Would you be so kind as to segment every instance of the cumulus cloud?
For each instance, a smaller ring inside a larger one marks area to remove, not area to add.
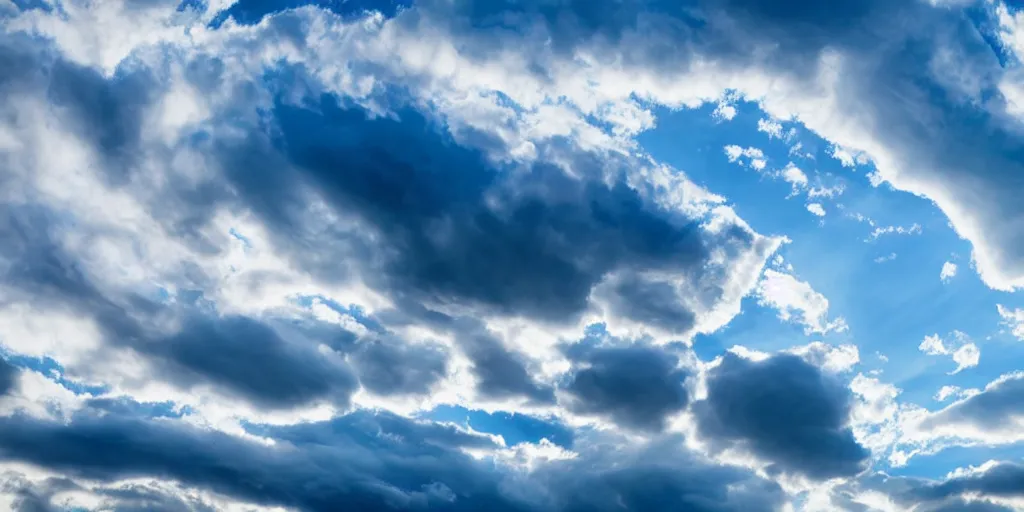
[[[1000,304],[997,306],[997,310],[1005,326],[1009,328],[1013,336],[1017,337],[1019,339],[1024,340],[1024,309],[1011,309]]]
[[[955,374],[967,369],[978,365],[980,358],[980,350],[965,333],[954,331],[952,337],[951,346],[936,334],[926,336],[919,346],[919,350],[928,355],[949,355],[957,365],[957,368],[950,373]]]
[[[914,235],[922,233],[922,227],[916,223],[909,227],[901,226],[878,226],[871,232],[869,240],[876,240],[881,237],[894,234],[899,235]]]
[[[830,505],[844,510],[874,510],[878,509],[951,512],[956,511],[1003,512],[1019,509],[1016,502],[1021,493],[1014,481],[1018,476],[1019,465],[1004,461],[989,461],[976,467],[958,468],[942,478],[919,478],[903,476],[890,476],[883,473],[868,474],[835,487],[830,491]]]
[[[729,161],[735,163],[745,166],[757,171],[761,171],[765,169],[767,162],[764,154],[762,150],[754,147],[748,147],[744,148],[736,145],[727,145],[724,149],[726,155]]]
[[[7,361],[0,358],[0,396],[5,395],[15,387],[17,383],[18,369]]]
[[[956,276],[958,268],[956,264],[947,261],[943,265],[940,272],[940,278],[943,282],[947,282]]]
[[[845,321],[840,317],[830,321],[828,317],[829,302],[823,295],[815,291],[807,282],[801,281],[792,275],[772,269],[766,269],[756,291],[759,303],[778,310],[780,319],[784,321],[795,321],[803,325],[806,333],[826,333],[832,331],[843,331],[847,329]]]
[[[728,353],[718,366],[710,371],[707,379],[707,399],[693,404],[701,434],[712,442],[744,447],[782,471],[798,473],[817,479],[856,475],[864,468],[870,453],[856,441],[848,424],[850,419],[851,393],[836,380],[796,355],[778,355],[756,362]]]
[[[685,7],[673,2],[458,2],[427,0],[368,14],[365,2],[318,3],[275,13],[258,2],[62,2],[59,8],[0,7],[0,166],[0,326],[5,353],[57,361],[65,383],[94,390],[77,395],[35,372],[0,366],[0,453],[63,476],[4,485],[23,508],[47,506],[74,489],[121,508],[221,508],[218,499],[301,509],[592,510],[772,510],[787,500],[778,484],[685,450],[683,440],[660,431],[691,402],[679,354],[661,346],[727,325],[749,293],[814,334],[843,331],[846,323],[828,318],[828,300],[788,273],[760,271],[783,239],[755,233],[726,202],[640,150],[632,136],[655,125],[654,106],[693,107],[712,101],[720,121],[734,118],[740,100],[755,100],[767,112],[758,129],[782,138],[782,123],[798,123],[825,138],[842,165],[874,165],[873,179],[932,199],[974,248],[979,274],[993,288],[1012,289],[1024,283],[1016,186],[1017,101],[1010,76],[954,7],[907,1],[773,4],[743,0],[712,0]],[[844,388],[804,359],[838,372],[853,366],[854,351],[819,357],[817,350],[752,362],[728,356],[708,376],[708,396],[694,404],[702,435],[722,446],[743,448],[781,470],[817,479],[857,474],[867,455],[847,426],[852,415]],[[525,470],[495,454],[509,449],[488,436],[366,409],[401,400],[412,411],[436,401],[510,403],[600,418],[655,440],[633,444],[611,435]],[[563,345],[596,320],[644,341],[620,346]],[[764,173],[769,160],[757,147],[726,146],[726,159]],[[999,12],[1002,44],[1014,49],[1016,15]],[[772,175],[808,190],[808,175],[794,164]],[[945,348],[961,369],[978,363],[977,349]],[[129,486],[134,478],[168,479],[186,488]],[[147,404],[166,402],[185,419],[156,413]],[[304,302],[311,295],[335,301],[329,312]],[[809,197],[833,197],[839,189],[811,188]],[[878,228],[874,237],[916,228]]]
[[[567,355],[574,364],[563,388],[569,397],[568,407],[574,412],[608,417],[612,421],[628,428],[652,431],[663,430],[668,416],[682,411],[689,404],[689,394],[685,386],[688,373],[675,355],[662,349],[641,344],[611,343],[597,343],[592,339],[565,348]]]
[[[826,214],[824,207],[819,203],[809,203],[806,207],[808,211],[816,216],[820,217],[824,217]]]
[[[782,133],[783,128],[780,122],[770,119],[759,119],[757,127],[758,131],[766,133],[771,138],[782,138],[783,134]]]
[[[496,453],[503,448],[491,438],[444,425],[413,421],[383,413],[358,412],[323,422],[286,426],[251,425],[250,434],[273,441],[273,445],[200,428],[175,420],[148,420],[129,415],[99,415],[83,410],[68,424],[40,421],[18,416],[0,419],[0,450],[6,458],[64,472],[71,478],[113,485],[138,477],[169,477],[189,487],[217,493],[251,505],[294,507],[305,510],[333,510],[339,506],[380,510],[603,510],[613,509],[602,493],[613,492],[632,510],[773,510],[783,498],[778,486],[739,468],[717,465],[684,453],[678,438],[669,438],[652,446],[610,454],[599,444],[580,443],[576,457],[540,460],[530,473],[521,473],[514,467],[478,460],[463,452]],[[108,450],[103,458],[91,456],[98,444]],[[48,494],[36,489],[35,499],[47,501]]]
[[[1020,404],[1020,399],[1024,390],[1024,376],[1015,373],[1005,375],[992,382],[979,392],[970,394],[940,410],[930,414],[916,422],[915,430],[918,436],[929,438],[947,438],[979,441],[998,444],[1020,440],[1018,430],[1024,418],[1024,408]]]

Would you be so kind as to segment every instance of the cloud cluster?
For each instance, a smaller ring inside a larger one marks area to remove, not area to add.
[[[915,1],[761,2],[751,0],[542,2],[423,0],[410,5],[322,2],[273,8],[264,2],[116,1],[0,4],[0,344],[0,457],[6,466],[1,491],[18,511],[68,507],[205,510],[242,506],[329,510],[777,510],[794,491],[765,476],[822,481],[863,477],[872,454],[855,432],[855,398],[834,372],[848,370],[860,359],[855,349],[774,354],[756,361],[730,353],[714,364],[698,363],[689,343],[730,323],[749,294],[818,335],[846,330],[843,319],[829,320],[827,299],[791,274],[762,267],[786,239],[755,232],[718,196],[639,149],[633,136],[654,125],[653,105],[680,107],[721,101],[719,118],[732,118],[728,98],[756,99],[770,116],[758,128],[774,137],[796,120],[826,138],[852,163],[873,163],[877,179],[933,199],[975,248],[974,261],[987,285],[1009,290],[1024,284],[1024,254],[1019,236],[1017,108],[1003,69],[982,56],[987,46],[957,11]],[[550,413],[579,426],[571,451],[548,442],[509,447],[493,436],[442,423],[408,418],[441,403]],[[979,439],[1009,435],[1018,426],[1013,375],[920,420],[916,433],[966,426]],[[971,494],[1013,497],[1013,466],[998,466],[977,477],[958,476],[892,497],[942,506]],[[768,162],[759,148],[726,146],[726,158],[761,171]],[[807,175],[793,164],[779,175],[802,191]],[[978,363],[977,352],[950,352],[962,369]],[[751,456],[750,468],[721,461],[728,451]],[[593,324],[603,324],[607,337],[579,335]]]

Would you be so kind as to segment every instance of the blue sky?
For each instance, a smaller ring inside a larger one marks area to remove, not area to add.
[[[18,511],[670,511],[850,511],[911,512],[1024,510],[1024,205],[1024,9],[1010,0],[686,0],[464,0],[360,1],[244,0],[0,0],[0,508]]]

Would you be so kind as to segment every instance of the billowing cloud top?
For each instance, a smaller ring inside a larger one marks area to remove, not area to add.
[[[0,508],[15,510],[338,510],[523,511],[1024,510],[1020,448],[1024,420],[1019,288],[1024,287],[1024,211],[1017,196],[1024,190],[1024,11],[1004,1],[507,0],[323,1],[281,0],[0,0]]]

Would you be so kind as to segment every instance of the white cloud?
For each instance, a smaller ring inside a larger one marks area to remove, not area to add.
[[[894,260],[899,256],[894,252],[887,255],[877,257],[872,260],[876,263],[883,263]]]
[[[944,263],[940,272],[940,278],[943,282],[947,282],[956,276],[958,268],[956,264],[948,261]]]
[[[823,217],[827,214],[823,206],[819,203],[811,203],[806,206],[808,211],[815,215],[819,217]]]
[[[891,225],[883,227],[875,227],[870,236],[870,240],[876,240],[883,236],[892,234],[901,235],[916,235],[922,233],[922,228],[919,224],[915,223],[908,227]]]
[[[813,187],[808,190],[808,198],[812,199],[819,198],[833,198],[837,196],[842,195],[846,187],[840,184],[830,187],[823,186]]]
[[[783,132],[782,134],[783,126],[778,121],[771,119],[765,119],[763,118],[758,120],[758,131],[766,133],[771,138],[783,138]]]
[[[851,414],[851,425],[858,442],[877,454],[881,454],[892,447],[899,438],[900,430],[899,422],[903,407],[896,401],[902,390],[891,384],[885,383],[876,378],[858,374],[852,380],[849,386],[854,398]]]
[[[712,115],[716,120],[723,121],[730,121],[736,116],[737,110],[734,105],[724,101],[720,101],[717,105]]]
[[[788,352],[801,356],[818,366],[830,372],[842,372],[849,371],[860,362],[858,346],[850,344],[831,345],[818,341],[802,346],[791,348]]]
[[[919,350],[929,355],[946,355],[950,352],[945,346],[943,340],[936,334],[926,336],[919,346]]]
[[[961,393],[961,389],[957,386],[946,385],[941,387],[934,397],[935,401],[944,401],[951,397],[959,395]]]
[[[967,335],[959,331],[954,331],[952,344],[956,346],[955,350],[936,334],[926,336],[919,346],[919,350],[925,354],[934,356],[945,355],[950,355],[958,367],[950,374],[955,374],[967,369],[978,365],[980,358],[980,350],[970,339]]]
[[[834,145],[830,148],[829,155],[840,161],[843,166],[852,168],[858,165],[866,165],[869,161],[868,157],[862,152],[842,147],[838,145]]]
[[[795,195],[799,190],[804,189],[808,186],[808,179],[806,174],[794,164],[790,162],[779,173],[783,180],[791,184]]]
[[[980,355],[980,351],[976,345],[972,343],[967,343],[954,351],[952,355],[953,360],[957,363],[957,367],[951,374],[955,374],[960,372],[965,369],[977,366],[979,363]]]
[[[1024,440],[1024,410],[1021,406],[1021,391],[1024,387],[1024,374],[1018,372],[1003,375],[989,383],[983,390],[969,389],[959,391],[956,401],[937,411],[914,414],[903,419],[902,424],[903,435],[900,443],[910,447],[913,453],[933,453],[949,446],[969,445],[979,443],[994,445],[1014,443]]]
[[[761,171],[766,167],[767,161],[762,150],[752,147],[743,148],[736,145],[726,145],[724,151],[730,163],[737,163],[757,171]]]
[[[254,61],[227,62],[229,72],[237,66],[258,69],[261,62],[296,62],[304,59],[325,83],[356,96],[373,84],[345,71],[369,62],[426,85],[425,99],[436,99],[457,134],[460,127],[492,126],[508,112],[488,95],[493,90],[504,90],[526,114],[508,118],[516,128],[498,132],[516,158],[529,159],[539,140],[564,134],[601,153],[630,147],[628,136],[650,126],[654,118],[631,97],[667,104],[692,106],[715,99],[726,85],[741,87],[749,98],[765,99],[765,108],[784,119],[799,119],[821,135],[850,145],[833,144],[833,156],[849,167],[873,162],[881,168],[873,177],[933,197],[953,220],[959,232],[974,243],[982,275],[990,285],[1011,288],[1024,281],[1013,254],[1000,255],[1001,239],[982,230],[985,216],[953,199],[955,187],[946,189],[915,172],[915,160],[873,129],[871,116],[845,110],[836,92],[843,89],[837,77],[854,76],[842,55],[823,58],[822,72],[809,82],[772,76],[762,69],[735,70],[708,60],[700,76],[672,75],[673,71],[647,70],[593,65],[593,48],[583,48],[567,63],[540,52],[536,62],[505,48],[494,61],[482,64],[459,53],[459,47],[436,36],[441,27],[428,18],[403,20],[404,24],[367,21],[347,27],[330,18],[300,13],[294,16],[316,31],[320,45],[297,51],[282,37],[256,47]],[[234,272],[237,254],[223,239],[212,236],[213,246],[228,256],[206,259],[162,238],[150,214],[131,201],[92,183],[63,196],[51,180],[59,176],[42,176],[34,182],[54,204],[68,206],[101,192],[96,200],[78,207],[101,228],[116,226],[141,236],[101,238],[91,249],[84,240],[66,240],[67,244],[81,250],[90,270],[112,279],[125,269],[119,285],[129,289],[151,281],[161,282],[185,263],[199,262],[202,270],[212,276],[218,300],[236,310],[267,311],[298,291],[340,295],[267,254],[252,258],[247,268]],[[149,11],[137,16],[115,2],[100,2],[94,17],[103,22],[82,30],[53,18],[37,24],[40,33],[52,35],[77,62],[96,65],[108,73],[131,51],[161,40],[185,40],[185,30]],[[800,321],[810,333],[846,329],[841,318],[827,323],[828,300],[791,275],[768,270],[756,288],[760,301],[777,308],[782,319]],[[726,323],[738,310],[739,299],[755,282],[767,250],[720,262],[730,300],[708,305],[707,330]],[[216,107],[187,89],[177,90],[162,104],[185,106],[159,112],[160,135],[166,137],[208,115]],[[670,173],[645,167],[632,178],[659,190],[658,202],[682,208],[714,208],[691,201],[695,185]],[[58,324],[35,334],[37,341],[22,340],[28,353],[48,351],[66,361],[91,346],[95,326],[87,326],[80,346],[66,347],[56,342],[75,322],[58,316]],[[189,34],[186,51],[219,50],[211,45],[240,45],[244,40],[265,37],[268,27],[234,28],[232,33],[211,34],[199,22]],[[856,392],[869,403],[860,413],[885,424],[894,414],[887,414],[899,390],[859,375]],[[953,350],[938,339],[937,347],[962,369],[978,363],[978,348],[969,342]],[[760,149],[727,146],[727,156],[760,172],[768,163]],[[89,155],[67,157],[78,149],[45,145],[49,166],[66,157],[85,170],[95,163]],[[540,85],[523,69],[548,59],[554,86]],[[998,309],[1017,337],[1024,339],[1024,312]],[[611,136],[583,122],[577,111],[612,123]],[[737,112],[731,104],[719,103],[715,116],[730,120]],[[881,444],[884,430],[868,434],[860,429],[860,437],[873,446]],[[806,188],[806,174],[784,174],[783,179]],[[152,169],[150,176],[179,176],[181,169]],[[268,268],[281,272],[280,282],[264,283]],[[835,365],[843,368],[851,359],[849,352],[841,352]],[[96,220],[89,211],[105,203],[117,206],[96,210],[106,217]],[[31,332],[31,321],[3,326]],[[781,126],[771,120],[769,136],[781,136]],[[824,207],[814,202],[807,210],[824,216]],[[547,108],[563,94],[570,104]],[[871,237],[905,229],[889,226]],[[126,30],[110,30],[115,16]],[[354,44],[364,33],[374,37]],[[136,244],[144,249],[141,255],[134,254]],[[537,49],[524,45],[523,54]],[[19,143],[40,134],[27,134]],[[705,283],[710,289],[723,282]],[[739,149],[734,159],[729,148]],[[69,17],[82,17],[73,9]]]
[[[1010,329],[1012,334],[1020,340],[1024,340],[1024,309],[1014,308],[1016,309],[1010,309],[998,303],[997,308],[998,313],[1002,319],[1004,325]]]
[[[847,327],[845,320],[841,317],[828,321],[829,301],[821,294],[815,291],[807,282],[801,281],[789,274],[771,269],[767,269],[757,287],[756,294],[760,304],[777,309],[779,318],[784,321],[796,321],[803,325],[807,334],[845,331]]]

